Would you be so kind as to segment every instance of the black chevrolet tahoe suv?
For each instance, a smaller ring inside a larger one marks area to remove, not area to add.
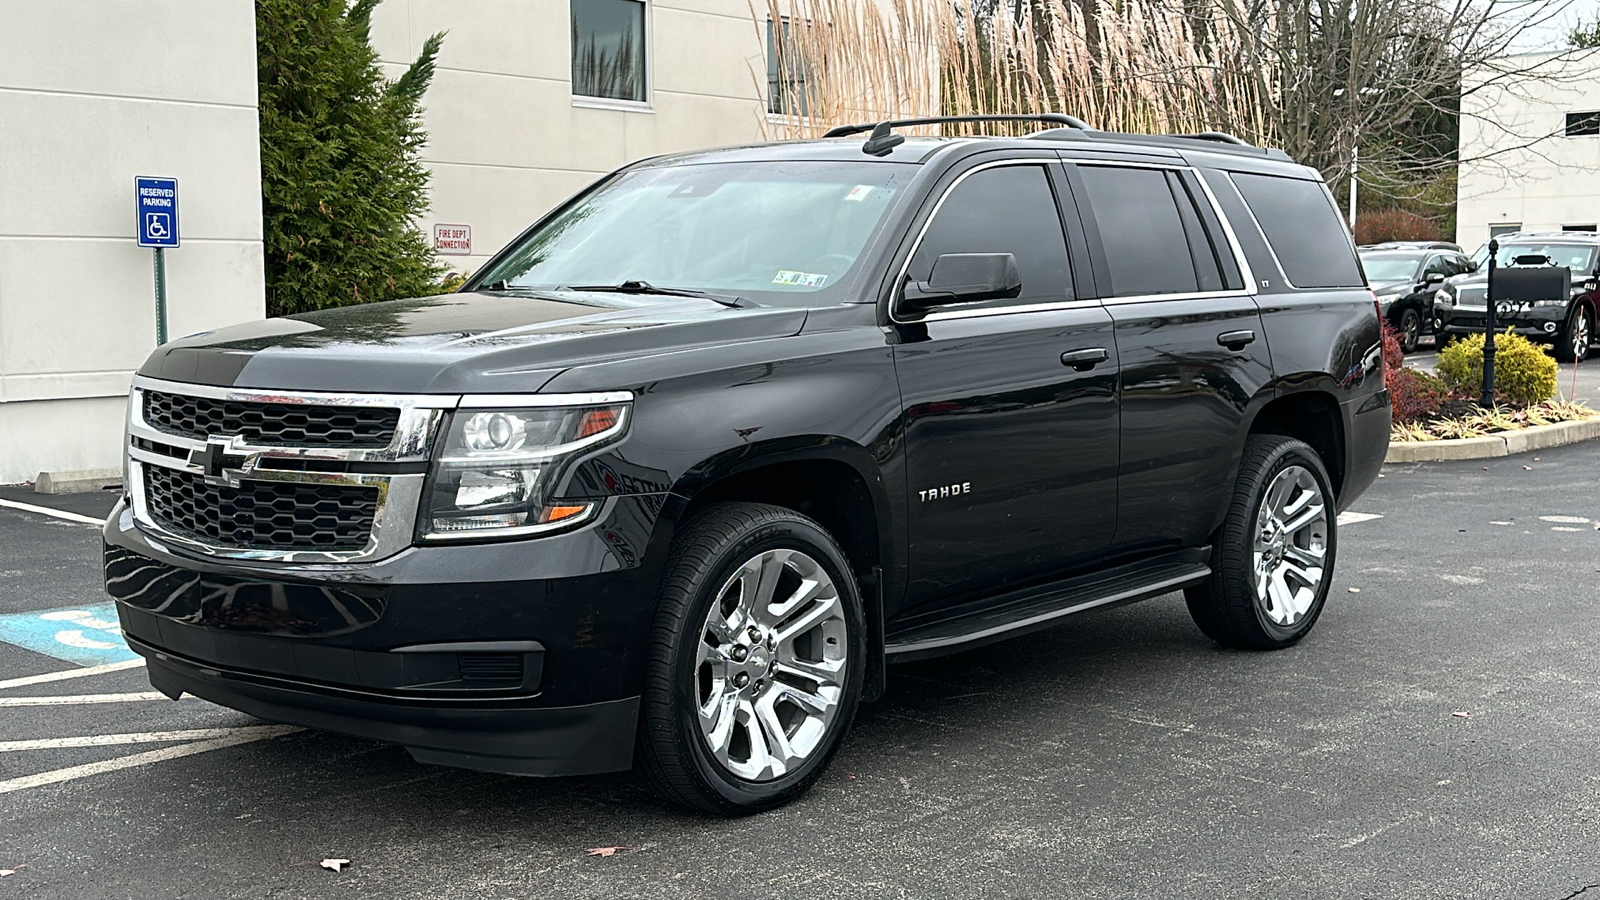
[[[859,703],[883,694],[888,663],[944,655],[1057,623],[1076,613],[1182,591],[1200,629],[1226,646],[1278,649],[1305,637],[1325,604],[1336,555],[1336,515],[1376,479],[1391,429],[1377,311],[1349,237],[1317,172],[1224,135],[1152,136],[1103,133],[1058,116],[1060,127],[1009,139],[905,137],[886,123],[824,139],[646,159],[606,177],[535,223],[454,294],[282,317],[188,337],[160,347],[138,373],[130,394],[126,496],[105,525],[104,580],[154,687],[174,698],[187,693],[270,720],[399,743],[422,762],[533,776],[640,769],[663,796],[702,811],[736,814],[770,808],[804,792],[840,745]]]
[[[1555,265],[1569,269],[1571,286],[1566,296],[1551,296],[1529,300],[1496,302],[1497,328],[1511,330],[1534,341],[1550,346],[1556,359],[1561,363],[1580,362],[1589,356],[1596,331],[1597,309],[1600,305],[1600,236],[1585,232],[1521,233],[1500,236],[1496,268]],[[1461,336],[1483,332],[1486,327],[1488,268],[1485,264],[1470,275],[1448,279],[1434,295],[1434,326],[1438,350]]]

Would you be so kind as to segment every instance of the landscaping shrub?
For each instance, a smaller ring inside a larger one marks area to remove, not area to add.
[[[425,40],[419,56],[397,79],[387,79],[369,39],[370,15],[380,0],[256,0],[264,254],[267,314],[277,316],[351,304],[438,293],[444,269],[414,222],[427,211],[429,173],[419,157],[426,136],[421,126],[421,100],[430,83],[443,34]]]
[[[1404,365],[1404,356],[1400,346],[1398,331],[1384,320],[1382,359],[1386,384],[1390,392],[1393,422],[1407,423],[1430,417],[1448,397],[1449,393],[1442,381],[1435,376]]]
[[[1496,397],[1516,406],[1529,406],[1547,401],[1556,394],[1558,365],[1541,347],[1521,336],[1509,332],[1496,336]],[[1484,336],[1480,333],[1456,340],[1440,353],[1436,369],[1449,391],[1470,396],[1481,391]]]
[[[1431,219],[1414,213],[1394,209],[1365,213],[1358,213],[1354,230],[1355,241],[1362,245],[1401,240],[1414,241],[1441,240],[1438,224]]]

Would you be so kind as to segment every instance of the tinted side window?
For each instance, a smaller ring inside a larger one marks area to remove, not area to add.
[[[1013,165],[979,171],[962,180],[943,200],[906,272],[913,281],[927,281],[938,255],[949,253],[1012,253],[1015,257],[1023,284],[1018,298],[982,304],[988,306],[1060,302],[1073,298],[1072,282],[1065,237],[1051,186],[1043,166]]]
[[[1305,288],[1360,287],[1364,284],[1360,267],[1349,247],[1349,240],[1343,221],[1320,182],[1235,172],[1230,175],[1265,234],[1267,240],[1288,278],[1295,286]]]
[[[1084,165],[1079,167],[1112,279],[1111,297],[1196,292],[1200,287],[1185,223],[1163,170]],[[1215,262],[1211,262],[1211,278],[1215,278]]]
[[[1423,275],[1436,274],[1447,275],[1451,273],[1447,264],[1444,256],[1433,256],[1429,261],[1424,271]]]

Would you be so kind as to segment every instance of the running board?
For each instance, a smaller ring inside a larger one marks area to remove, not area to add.
[[[1072,614],[1145,600],[1202,582],[1209,574],[1210,547],[1182,551],[1042,587],[1004,594],[950,611],[950,615],[891,631],[885,638],[885,657],[892,663],[934,657],[957,652],[1056,625]]]

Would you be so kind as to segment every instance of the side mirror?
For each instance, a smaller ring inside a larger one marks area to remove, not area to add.
[[[1010,253],[953,253],[939,255],[926,282],[907,282],[902,291],[903,306],[909,311],[923,312],[938,306],[1014,298],[1021,294],[1022,283],[1014,255]]]
[[[1446,277],[1444,274],[1436,272],[1428,273],[1425,277],[1425,285],[1432,286],[1443,283]]]

